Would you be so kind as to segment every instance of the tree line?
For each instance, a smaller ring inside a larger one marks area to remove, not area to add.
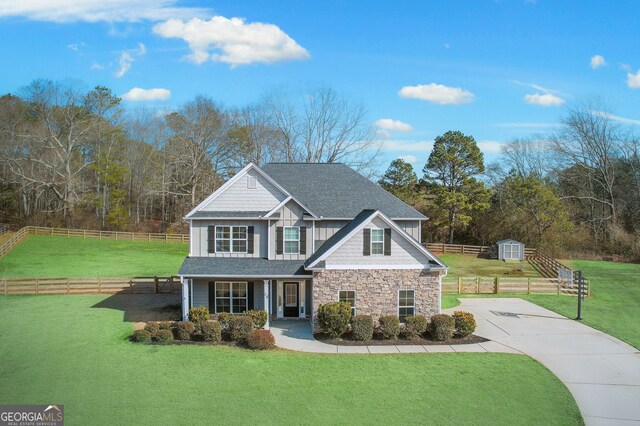
[[[640,259],[640,142],[629,127],[605,110],[598,101],[590,101],[571,108],[562,119],[558,128],[548,134],[536,135],[523,139],[514,139],[503,145],[500,159],[485,166],[483,155],[472,136],[454,130],[437,137],[419,178],[411,165],[399,159],[393,161],[378,183],[429,217],[423,228],[428,241],[490,245],[501,239],[512,238],[557,255],[593,255],[618,256],[629,259]]]
[[[372,173],[379,150],[372,127],[367,120],[364,106],[327,87],[312,87],[302,94],[274,93],[253,104],[238,108],[227,108],[204,96],[198,96],[171,112],[162,113],[142,109],[127,111],[109,88],[99,86],[85,91],[80,83],[37,80],[21,90],[17,95],[8,94],[0,98],[0,194],[1,220],[19,224],[60,225],[75,227],[163,231],[184,228],[182,216],[250,161],[259,165],[268,162],[343,162],[366,174]]]

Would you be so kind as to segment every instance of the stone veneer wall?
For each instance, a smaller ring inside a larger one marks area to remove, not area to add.
[[[313,302],[314,310],[313,314],[314,324],[317,324],[317,309],[320,304],[338,301],[339,290],[355,290],[357,314],[371,315],[376,322],[380,316],[389,315],[398,315],[398,290],[415,289],[415,297],[416,315],[422,315],[428,318],[439,312],[439,273],[435,271],[422,270],[382,269],[362,269],[360,270],[326,270],[314,273],[313,292]]]

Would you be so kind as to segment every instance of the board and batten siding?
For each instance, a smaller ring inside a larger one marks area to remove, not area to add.
[[[270,221],[270,228],[269,237],[271,241],[269,256],[269,260],[304,260],[312,254],[312,231],[313,221],[303,221],[303,215],[304,211],[295,201],[291,200],[284,205],[279,211],[279,219]],[[276,254],[276,233],[277,227],[289,227],[291,226],[306,227],[306,254],[283,254]]]
[[[193,294],[192,298],[194,307],[203,306],[210,309],[210,313],[214,313],[214,307],[209,305],[209,282],[245,282],[246,280],[235,278],[221,278],[219,279],[212,280],[200,279],[194,279],[193,284]],[[253,310],[264,310],[264,288],[262,280],[250,280],[254,283],[253,287]],[[248,309],[252,309],[250,305]]]
[[[205,257],[248,257],[253,258],[266,257],[268,249],[267,248],[268,239],[267,232],[267,221],[219,220],[192,220],[191,224],[190,251],[192,256]],[[208,226],[254,226],[254,250],[253,254],[245,253],[208,253]]]
[[[348,220],[324,220],[320,221],[315,221],[315,249],[318,250],[321,246],[325,242],[349,222]]]
[[[421,233],[420,221],[416,220],[398,220],[394,221],[397,225],[410,235],[419,242],[421,241],[421,237],[420,233]]]
[[[249,170],[246,174],[242,176],[235,182],[208,204],[199,210],[202,211],[270,211],[288,197],[261,175],[254,170]],[[248,186],[248,180],[250,176],[256,179],[256,187],[251,190]]]
[[[422,265],[428,268],[428,260],[424,254],[403,237],[396,231],[392,229],[391,236],[391,256],[379,255],[371,255],[365,256],[363,253],[363,232],[360,230],[331,254],[326,260],[326,266],[329,270],[331,266],[350,265],[360,265],[368,267],[375,265],[381,266],[390,265],[415,266],[418,267]],[[379,218],[375,218],[374,220],[365,226],[365,228],[374,229],[379,229],[390,228],[387,224]]]
[[[192,300],[194,308],[195,307],[203,306],[209,309],[209,295],[208,280],[201,280],[193,279],[193,291]]]

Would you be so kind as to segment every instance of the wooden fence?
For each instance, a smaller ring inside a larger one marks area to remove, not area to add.
[[[4,256],[16,245],[25,238],[31,235],[38,235],[61,236],[71,238],[89,238],[119,240],[130,241],[139,241],[173,243],[189,243],[189,234],[173,234],[151,233],[139,233],[115,231],[86,230],[80,229],[56,228],[31,226],[27,226],[22,228],[13,236],[0,247],[0,259]]]
[[[491,250],[492,246],[461,245],[456,244],[434,243],[425,243],[424,246],[429,250],[435,253],[441,253],[464,254],[472,255],[489,254]],[[525,257],[537,253],[537,249],[525,247]]]
[[[6,224],[2,223],[1,225],[0,223],[0,236],[4,234],[9,231],[10,227],[8,224]]]
[[[160,294],[181,293],[181,285],[179,277],[175,276],[168,277],[142,277],[120,278],[0,278],[0,292],[5,295],[22,294],[40,295],[49,294],[113,294],[117,293],[132,294]]]
[[[474,277],[460,277],[456,279],[449,279],[445,278],[442,283],[442,292],[450,294],[538,294],[577,295],[578,289],[577,283],[568,283],[555,278],[537,278],[515,277],[484,277],[476,276]],[[591,295],[587,279],[584,282],[587,296]]]

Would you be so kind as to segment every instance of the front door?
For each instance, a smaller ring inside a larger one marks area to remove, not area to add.
[[[284,317],[299,317],[299,296],[298,289],[299,287],[297,282],[284,282]]]

